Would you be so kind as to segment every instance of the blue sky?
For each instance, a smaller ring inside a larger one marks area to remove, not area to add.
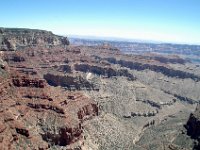
[[[134,39],[155,40],[159,41],[196,44],[200,44],[200,0],[1,0],[0,19],[0,26],[5,27],[13,27],[34,28],[50,30],[57,34],[68,35],[83,35],[92,36],[115,37]]]

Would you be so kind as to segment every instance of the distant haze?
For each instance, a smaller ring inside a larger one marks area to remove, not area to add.
[[[32,28],[50,30],[57,34],[68,35],[82,35],[87,36],[110,37],[114,37],[128,39],[148,40],[177,43],[200,44],[200,4],[200,0],[21,0],[17,1],[15,0],[7,0],[5,1],[1,1],[1,5],[0,14],[1,22],[0,26],[5,27],[15,27]]]

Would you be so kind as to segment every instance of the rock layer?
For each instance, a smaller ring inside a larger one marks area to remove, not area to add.
[[[38,30],[29,29],[15,28],[17,29],[9,28],[0,28],[0,50],[8,51],[11,50],[16,50],[29,46],[43,46],[47,47],[58,46],[64,46],[69,45],[69,40],[65,37],[55,35],[51,32],[50,31]]]
[[[109,45],[99,46],[84,46],[68,45],[67,41],[64,42],[60,36],[55,36],[50,32],[38,30],[16,29],[1,29],[1,41],[4,37],[8,37],[8,41],[1,42],[2,51],[0,53],[0,145],[2,149],[79,149],[109,150],[116,149],[156,149],[161,150],[166,148],[173,149],[186,146],[191,147],[188,143],[184,145],[182,138],[181,130],[185,121],[198,102],[200,97],[199,91],[200,87],[198,66],[194,66],[187,61],[177,57],[172,58],[156,56],[156,54],[152,56],[128,55],[121,53],[118,49],[110,47]],[[196,133],[196,126],[190,129],[195,129],[194,133]],[[188,124],[194,126],[193,122]],[[189,69],[185,66],[189,64]]]

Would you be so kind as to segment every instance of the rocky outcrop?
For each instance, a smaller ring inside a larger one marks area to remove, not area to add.
[[[196,139],[200,138],[200,105],[198,105],[194,113],[191,114],[187,123],[185,127],[186,127],[188,135],[189,135],[193,138]]]
[[[11,79],[7,79],[3,78],[0,83],[8,83],[9,87],[5,84],[1,84],[1,89],[5,89],[6,94],[1,93],[0,122],[0,144],[1,148],[8,149],[6,148],[13,149],[17,147],[22,150],[24,147],[32,149],[48,149],[55,145],[59,148],[61,146],[71,146],[77,142],[80,147],[81,142],[83,138],[83,128],[82,123],[87,119],[91,119],[91,117],[98,115],[98,107],[92,100],[80,93],[69,92],[63,91],[59,91],[57,87],[57,89],[49,88],[47,84],[41,79],[36,79],[28,77],[18,76],[14,77],[10,76]]]
[[[27,137],[29,137],[29,135],[30,135],[28,130],[24,128],[22,128],[16,127],[16,132]]]
[[[83,137],[81,136],[83,131],[82,132],[81,126],[80,126],[76,128],[72,128],[65,126],[67,127],[62,127],[58,129],[57,133],[55,132],[51,132],[45,131],[45,134],[42,134],[43,139],[48,142],[54,145],[65,146],[72,144],[77,141],[81,139]]]
[[[58,66],[55,66],[55,67],[59,72],[70,73],[72,72],[71,66],[66,64]]]
[[[93,116],[97,116],[98,114],[98,109],[97,105],[93,104],[91,105],[87,105],[81,108],[78,112],[78,118],[81,120],[86,120],[91,117]]]
[[[31,103],[28,103],[27,106],[38,110],[41,109],[51,110],[56,112],[57,113],[64,114],[64,112],[63,108],[55,105],[56,104],[52,105],[47,103],[33,103],[35,104]]]
[[[57,122],[58,125],[55,128],[55,124],[52,124],[48,121],[41,122],[41,123],[43,127],[44,134],[42,134],[43,139],[54,145],[65,146],[72,144],[82,139],[83,137],[82,132],[83,134],[83,127],[82,125],[83,121],[88,120],[86,119],[91,119],[91,117],[99,115],[98,114],[98,109],[97,105],[93,103],[89,103],[85,105],[84,105],[81,101],[85,98],[80,95],[78,96],[73,96],[74,101],[66,102],[65,101],[65,105],[64,105],[63,101],[62,104],[63,108],[65,106],[66,108],[65,116],[67,116],[60,119],[58,119]],[[80,100],[76,99],[80,96]],[[68,97],[71,99],[72,96]],[[77,116],[73,116],[72,114],[76,115]],[[71,113],[71,115],[67,115],[70,113]],[[82,103],[82,107],[81,104],[81,102]]]
[[[75,77],[67,75],[58,75],[49,73],[44,75],[44,78],[48,83],[49,84],[53,86],[61,86],[71,90],[79,90],[83,89],[92,90],[98,90],[98,87],[94,86],[93,84],[89,82],[85,79],[80,76],[79,77]]]
[[[191,114],[188,120],[186,125],[185,126],[186,130],[187,128],[187,133],[190,137],[191,136],[192,139],[194,139],[198,141],[195,145],[193,149],[196,150],[200,149],[200,105],[198,105],[194,113]]]
[[[19,68],[18,71],[19,72],[23,74],[30,75],[37,75],[37,71],[31,68]]]
[[[39,79],[32,79],[24,77],[16,78],[17,77],[13,78],[13,84],[18,87],[33,87],[40,88],[44,88],[45,84],[45,80]]]
[[[48,47],[57,46],[64,46],[69,45],[69,40],[65,37],[54,35],[52,32],[48,31],[32,29],[12,28],[0,28],[0,50],[6,51],[15,50],[29,46],[29,47],[38,46]]]
[[[0,58],[0,75],[1,75],[6,72],[7,67],[7,63]]]
[[[25,60],[25,58],[24,57],[19,55],[15,53],[11,54],[10,53],[9,57],[5,57],[4,60],[7,61],[20,62],[24,62]]]
[[[70,125],[71,123],[72,122],[68,122],[65,118],[61,119],[58,126],[55,130],[55,127],[51,129],[52,128],[43,128],[45,134],[42,134],[43,139],[48,142],[54,144],[54,145],[65,146],[69,145],[83,138],[82,133],[83,133],[83,129],[82,122],[88,119],[91,119],[91,117],[98,115],[98,110],[97,105],[93,104],[89,104],[82,107],[78,106],[81,108],[74,110],[77,110],[77,116],[79,120],[76,124],[75,126]],[[62,122],[65,121],[66,120],[66,122]]]
[[[122,69],[116,70],[110,67],[102,67],[94,65],[86,64],[75,64],[74,67],[76,71],[84,72],[87,73],[85,72],[90,72],[97,75],[101,75],[109,78],[115,76],[122,76],[126,77],[130,80],[135,80],[135,77],[131,74],[129,73],[127,69]]]

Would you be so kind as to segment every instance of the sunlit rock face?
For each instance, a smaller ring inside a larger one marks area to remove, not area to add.
[[[40,30],[26,29],[22,29],[18,28],[14,29],[4,28],[0,28],[0,50],[8,51],[11,50],[18,50],[21,48],[23,48],[29,46],[43,46],[47,47],[58,46],[64,46],[69,45],[69,41],[68,41],[67,37],[58,36],[49,31]]]

